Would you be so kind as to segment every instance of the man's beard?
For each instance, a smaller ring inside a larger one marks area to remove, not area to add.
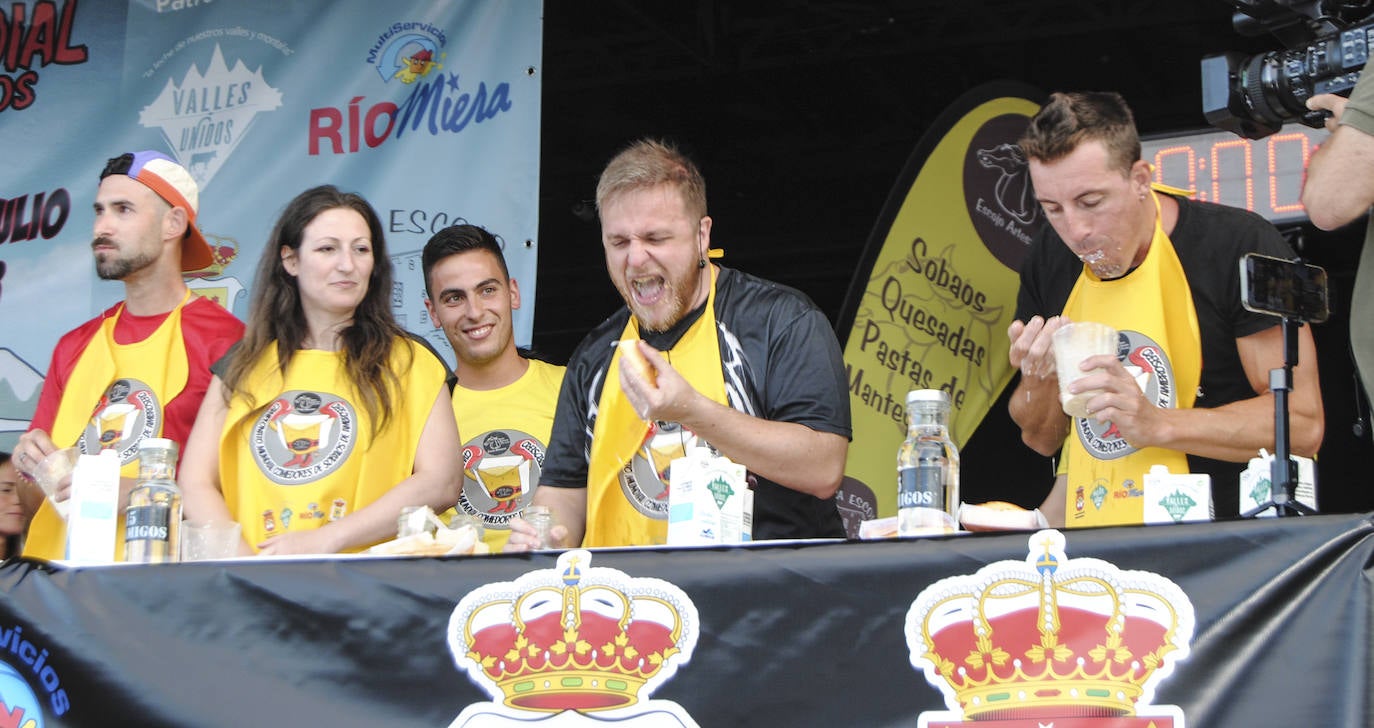
[[[624,297],[628,306],[638,322],[641,330],[652,333],[660,333],[670,329],[684,318],[691,311],[691,302],[689,298],[697,289],[700,283],[700,272],[694,270],[682,279],[673,280],[664,275],[664,298],[652,309],[642,308],[633,298],[633,285],[626,283],[630,289]],[[651,314],[660,317],[651,319]]]
[[[112,256],[102,260],[97,252],[96,263],[97,276],[103,280],[122,280],[129,275],[150,266],[156,261],[155,257],[146,253],[142,253],[130,258],[118,257],[117,251],[106,254]],[[93,244],[99,244],[102,240],[98,240]]]
[[[684,317],[687,311],[685,302],[680,292],[675,289],[668,292],[667,301],[670,305],[666,313],[642,309],[632,298],[629,304],[631,311],[639,322],[640,328],[644,331],[654,333],[660,333],[669,329]],[[652,319],[648,317],[651,312],[664,317],[663,320]],[[660,307],[664,304],[660,303]]]

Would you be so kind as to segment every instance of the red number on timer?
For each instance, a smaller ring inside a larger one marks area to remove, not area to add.
[[[1190,145],[1179,145],[1163,148],[1155,154],[1154,161],[1155,183],[1169,184],[1186,190],[1193,191],[1197,189],[1196,180],[1197,165],[1195,149]],[[1185,175],[1179,175],[1174,173],[1178,166],[1178,162],[1182,162]],[[1186,184],[1181,184],[1183,176],[1186,176]]]
[[[1242,207],[1247,210],[1254,211],[1253,163],[1250,141],[1243,139],[1235,139],[1213,144],[1211,151],[1211,160],[1213,173],[1212,184],[1212,200],[1219,203]],[[1229,150],[1239,150],[1241,155],[1244,187],[1244,199],[1240,201],[1231,201],[1230,196],[1222,197],[1222,181],[1229,181],[1230,176],[1222,173],[1224,158],[1223,153]]]
[[[1257,150],[1258,142],[1223,133],[1196,135],[1189,141],[1162,146],[1153,155],[1155,181],[1191,191],[1197,199],[1246,208],[1274,221],[1301,217],[1304,209],[1300,201],[1303,174],[1318,141],[1326,137],[1322,131],[1299,128],[1267,137],[1263,142],[1265,148]],[[1255,177],[1258,173],[1267,178],[1261,186],[1265,199],[1256,200]],[[1259,169],[1255,164],[1257,156],[1260,162]]]
[[[1310,141],[1307,134],[1299,132],[1272,135],[1269,139],[1267,146],[1270,173],[1269,177],[1270,199],[1274,213],[1294,213],[1304,211],[1300,200],[1302,176],[1297,176],[1297,183],[1291,191],[1291,202],[1280,203],[1279,176],[1274,170],[1286,168],[1291,169],[1306,170],[1310,157]],[[1279,145],[1286,143],[1287,150],[1286,155],[1291,155],[1296,151],[1299,155],[1299,165],[1281,165]],[[1295,149],[1293,142],[1298,142]]]

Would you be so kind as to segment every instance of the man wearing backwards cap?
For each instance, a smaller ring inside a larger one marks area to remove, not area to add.
[[[137,446],[144,437],[162,437],[185,443],[211,376],[209,369],[243,334],[244,325],[212,300],[193,295],[181,275],[212,264],[211,249],[195,224],[198,207],[198,185],[184,168],[160,152],[143,151],[112,158],[104,168],[94,206],[93,250],[98,277],[124,283],[125,299],[62,337],[55,348],[30,429],[19,440],[12,458],[20,471],[30,474],[45,455],[72,445],[91,455],[107,448],[117,452],[122,464],[120,522],[116,532],[118,558],[123,559],[123,510],[137,474]],[[26,513],[34,514],[24,554],[58,560],[65,555],[65,522],[32,483],[23,492]],[[69,478],[55,497],[66,499]]]

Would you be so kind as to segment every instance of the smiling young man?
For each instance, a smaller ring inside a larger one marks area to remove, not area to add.
[[[428,241],[421,256],[428,297],[425,303],[433,324],[443,330],[457,357],[457,379],[453,394],[454,412],[463,441],[464,469],[462,493],[455,509],[484,521],[486,543],[495,551],[502,550],[508,537],[510,521],[530,503],[539,480],[565,368],[524,356],[514,342],[512,312],[521,306],[519,283],[510,276],[499,241],[488,231],[476,225],[462,224],[442,229]]]
[[[694,445],[707,445],[747,468],[755,490],[753,532],[754,539],[845,536],[833,497],[840,483],[851,430],[844,368],[838,343],[826,317],[800,292],[709,262],[712,221],[706,213],[705,183],[695,165],[670,145],[643,139],[614,157],[602,174],[596,191],[607,271],[627,305],[589,333],[572,356],[560,398],[544,473],[534,502],[552,507],[562,545],[606,546],[660,544],[667,540],[668,464]],[[650,378],[622,362],[621,340],[633,340],[652,371]],[[532,540],[526,523],[515,521],[510,548],[527,548]]]
[[[1154,189],[1130,110],[1117,93],[1056,93],[1034,117],[1020,144],[1028,159],[1034,191],[1050,224],[1034,242],[1022,268],[1016,320],[1010,327],[1010,361],[1022,374],[1008,406],[1026,444],[1047,457],[1063,449],[1060,473],[1042,509],[1054,525],[1082,526],[1139,523],[1143,520],[1143,475],[1155,464],[1167,465],[1171,473],[1210,473],[1217,519],[1237,516],[1238,476],[1248,459],[1274,444],[1274,400],[1268,388],[1268,371],[1284,365],[1279,319],[1242,308],[1237,261],[1250,252],[1291,259],[1293,252],[1270,223],[1244,210],[1190,200]],[[1071,385],[1072,393],[1103,390],[1087,403],[1091,416],[1071,421],[1061,408],[1050,335],[1067,321],[1099,321],[1119,330],[1118,355],[1091,357],[1081,365],[1089,374]],[[1320,445],[1324,427],[1315,351],[1309,328],[1299,333],[1299,364],[1294,370],[1290,407],[1292,452],[1311,457]]]
[[[193,295],[183,281],[182,272],[202,269],[214,262],[210,247],[196,226],[199,187],[185,169],[160,152],[144,151],[111,158],[103,171],[94,204],[93,251],[97,274],[102,279],[122,282],[126,299],[62,337],[56,345],[31,426],[15,446],[14,461],[21,472],[31,472],[45,454],[74,445],[89,454],[113,448],[123,463],[120,513],[137,473],[137,444],[145,437],[169,438],[184,446],[211,377],[209,367],[242,336],[244,325],[212,300]],[[25,510],[36,513],[25,546],[25,555],[58,560],[65,554],[65,524],[35,485],[24,489]],[[123,554],[123,526],[117,530],[116,554]]]

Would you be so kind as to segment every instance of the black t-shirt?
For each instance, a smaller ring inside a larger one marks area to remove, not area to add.
[[[1277,317],[1246,310],[1241,304],[1239,262],[1244,254],[1254,252],[1290,260],[1295,254],[1272,224],[1253,213],[1236,208],[1176,197],[1180,212],[1170,239],[1188,281],[1199,324],[1203,362],[1196,408],[1212,408],[1257,396],[1245,374],[1235,340],[1279,324]],[[1084,265],[1048,224],[1033,243],[1021,270],[1016,319],[1024,321],[1035,315],[1046,317],[1060,314]],[[1188,455],[1191,472],[1211,474],[1216,518],[1234,517],[1238,510],[1238,477],[1247,464],[1225,462]]]
[[[730,407],[766,420],[798,423],[819,431],[851,437],[850,410],[841,350],[828,320],[805,295],[793,289],[722,267],[718,273],[715,312],[726,391]],[[541,486],[585,488],[597,406],[605,373],[630,313],[624,307],[590,332],[575,350],[568,365],[541,474]],[[822,500],[750,474],[755,483],[753,534],[755,539],[824,537],[844,537],[844,529],[833,499]],[[658,350],[668,350],[701,314],[704,306],[664,333],[643,333],[644,340]]]

